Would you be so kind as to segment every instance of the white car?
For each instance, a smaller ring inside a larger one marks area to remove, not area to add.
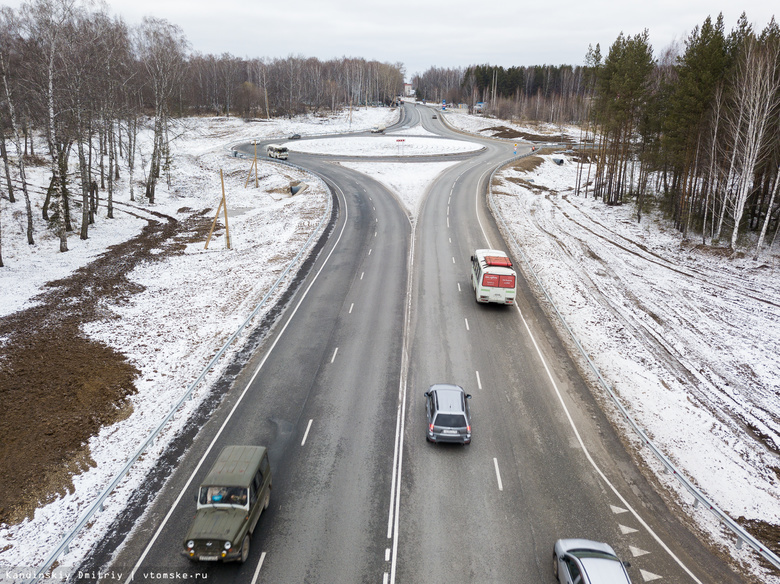
[[[582,539],[562,539],[555,542],[553,557],[553,571],[558,581],[562,584],[632,584],[625,568],[630,564],[622,562],[608,544]]]

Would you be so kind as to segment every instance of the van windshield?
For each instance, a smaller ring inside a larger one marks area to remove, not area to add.
[[[248,489],[241,487],[206,486],[201,487],[198,501],[200,505],[206,505],[237,506],[246,507],[248,499]]]

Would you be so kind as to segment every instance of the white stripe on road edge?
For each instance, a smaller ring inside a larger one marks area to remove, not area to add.
[[[609,488],[646,531],[692,580],[698,584],[703,584],[682,561],[652,529],[609,480],[590,454],[583,441],[543,354],[519,306],[514,305],[526,331],[544,368],[549,381],[561,405],[563,411],[587,461]],[[479,185],[481,181],[481,177],[476,191],[475,204],[475,213],[485,240],[492,249],[492,245],[480,218],[480,194]],[[482,177],[489,173],[489,169],[484,172]]]
[[[264,562],[264,560],[266,556],[266,552],[262,552],[261,555],[259,562],[254,574],[251,584],[256,584],[258,580],[260,571]]]
[[[340,195],[344,199],[345,219],[340,232],[333,246],[317,272],[301,296],[297,304],[277,336],[273,341],[234,405],[223,422],[190,476],[183,487],[155,532],[124,583],[131,584],[137,571],[155,544],[165,526],[170,519],[196,475],[244,399],[254,381],[281,338],[311,289],[319,277],[340,242],[346,228],[349,212],[343,192],[336,186]]]

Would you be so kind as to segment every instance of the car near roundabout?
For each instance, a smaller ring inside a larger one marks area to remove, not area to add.
[[[617,556],[612,547],[605,543],[582,539],[558,539],[554,545],[553,558],[553,571],[556,578],[561,584],[632,584],[625,567],[631,564],[622,562]]]

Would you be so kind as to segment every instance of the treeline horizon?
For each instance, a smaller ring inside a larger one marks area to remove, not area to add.
[[[35,245],[32,208],[24,165],[44,159],[52,171],[42,210],[43,217],[58,238],[61,252],[68,251],[67,238],[73,227],[71,212],[75,198],[81,203],[80,237],[87,240],[89,226],[95,222],[99,190],[106,190],[107,216],[112,219],[114,183],[125,170],[129,173],[130,199],[135,200],[134,173],[142,173],[143,196],[153,204],[157,181],[170,167],[169,129],[175,117],[203,114],[271,118],[371,104],[390,104],[403,91],[402,65],[346,57],[325,61],[301,56],[267,59],[243,59],[227,53],[218,56],[193,53],[180,27],[162,19],[147,17],[137,26],[128,26],[122,19],[74,0],[30,0],[17,10],[0,6],[0,148],[4,169],[0,194],[14,203],[20,190],[26,209],[26,235],[29,245]],[[138,163],[137,135],[142,124],[149,124],[154,130],[152,151]],[[47,152],[36,155],[33,136],[45,136]],[[72,155],[79,163],[75,179],[67,171]],[[22,156],[10,157],[8,143]]]
[[[457,69],[432,68],[414,79],[418,99],[466,104],[472,109],[482,101],[484,114],[508,121],[540,121],[557,125],[576,124],[583,128],[583,140],[592,147],[581,150],[586,163],[579,170],[576,194],[592,195],[611,205],[635,202],[638,222],[649,205],[659,202],[685,239],[695,232],[704,245],[724,243],[735,252],[744,232],[755,236],[753,257],[757,260],[767,240],[771,249],[780,230],[780,31],[774,16],[762,31],[755,31],[743,13],[733,29],[726,34],[722,14],[695,27],[684,42],[664,48],[656,59],[647,31],[633,36],[620,35],[603,58],[600,45],[589,46],[582,66],[503,67],[480,65]]]
[[[37,159],[32,136],[46,136],[45,160],[52,170],[42,214],[59,238],[61,251],[67,251],[67,234],[73,231],[70,214],[74,196],[81,202],[80,238],[87,239],[89,225],[95,221],[98,189],[107,191],[108,218],[112,217],[113,188],[122,171],[129,174],[131,201],[135,173],[142,174],[143,196],[153,204],[156,181],[170,168],[168,132],[172,119],[195,114],[271,118],[338,110],[348,106],[391,105],[404,90],[404,65],[346,57],[324,61],[309,57],[250,58],[194,53],[179,26],[148,16],[134,28],[101,10],[92,10],[74,0],[31,0],[16,10],[0,6],[0,129],[4,174],[0,194],[13,202],[21,188],[27,212],[27,240],[34,245],[32,209],[25,176],[25,162]],[[718,243],[730,227],[730,247],[736,250],[740,232],[760,232],[756,258],[766,235],[777,236],[780,210],[777,194],[780,153],[778,34],[774,19],[758,34],[742,15],[733,31],[726,35],[721,16],[697,26],[684,43],[665,48],[656,59],[646,33],[627,38],[621,34],[604,57],[598,44],[588,48],[583,65],[503,67],[486,64],[450,69],[433,67],[412,79],[417,99],[484,106],[482,114],[506,120],[580,125],[590,145],[576,192],[600,197],[607,204],[637,203],[637,220],[659,192],[665,209],[684,236],[695,231],[705,242]],[[144,122],[154,129],[153,150],[138,163],[137,134]],[[76,156],[79,169],[75,181],[67,172],[70,156]],[[9,157],[7,144],[23,156]]]

